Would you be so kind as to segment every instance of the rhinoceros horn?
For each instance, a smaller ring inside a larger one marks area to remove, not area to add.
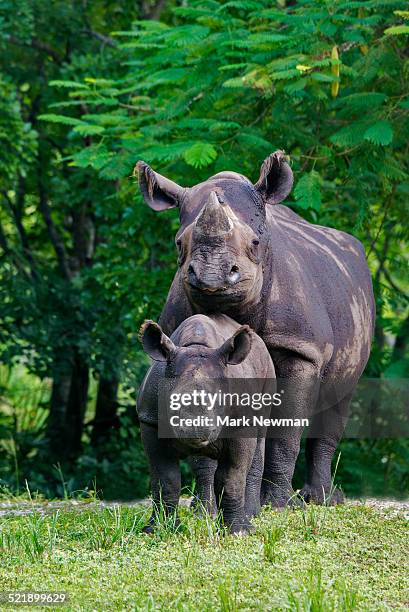
[[[207,202],[201,212],[196,221],[195,228],[195,232],[204,235],[214,237],[221,236],[231,231],[233,224],[226,213],[225,208],[219,201],[216,192],[212,191]]]

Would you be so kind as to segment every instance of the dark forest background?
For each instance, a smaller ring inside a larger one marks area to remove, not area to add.
[[[290,155],[296,185],[287,203],[308,220],[351,232],[364,242],[373,277],[377,306],[376,334],[366,376],[406,378],[409,374],[408,262],[409,16],[405,1],[253,1],[75,0],[0,0],[0,482],[7,495],[29,488],[49,496],[97,493],[108,498],[137,498],[148,492],[147,467],[141,447],[135,409],[136,390],[149,364],[137,340],[139,326],[146,317],[157,319],[176,267],[174,236],[179,220],[175,211],[156,215],[143,204],[131,171],[139,158],[184,186],[192,185],[223,169],[236,170],[256,180],[262,159],[280,147]],[[404,439],[344,440],[337,474],[347,494],[406,495],[409,489],[409,443]],[[304,465],[300,458],[297,481]]]

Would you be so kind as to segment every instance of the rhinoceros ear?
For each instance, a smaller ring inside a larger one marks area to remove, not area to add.
[[[224,362],[228,365],[234,365],[242,363],[249,353],[251,349],[252,341],[252,333],[250,327],[246,325],[239,328],[228,340],[226,340],[219,350],[221,356]]]
[[[134,170],[134,176],[138,176],[140,189],[146,203],[155,211],[160,211],[178,206],[185,189],[180,186],[176,183],[154,171],[149,165],[142,161],[138,161]]]
[[[154,361],[168,361],[173,356],[176,351],[176,347],[170,338],[164,334],[160,326],[156,323],[150,320],[146,320],[141,327],[140,332],[140,338],[145,351]]]
[[[279,150],[273,153],[264,160],[260,170],[260,176],[255,186],[257,190],[262,196],[265,202],[269,204],[277,204],[284,200],[290,193],[293,185],[293,174],[283,151]]]

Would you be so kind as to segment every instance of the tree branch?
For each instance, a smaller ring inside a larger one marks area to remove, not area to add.
[[[158,20],[165,5],[166,0],[156,0],[156,2],[151,3],[146,0],[142,1],[142,19]]]
[[[37,39],[33,39],[29,42],[25,42],[20,40],[14,36],[8,36],[8,42],[17,46],[35,49],[46,53],[53,58],[56,63],[61,64],[64,58],[54,49],[46,43],[42,41]]]
[[[29,279],[30,277],[27,272],[19,258],[14,252],[12,248],[9,246],[7,238],[3,227],[0,220],[0,246],[3,250],[5,256],[9,256],[18,270],[27,278]]]
[[[119,104],[118,104],[121,108],[125,108],[131,110],[135,110],[139,112],[144,112],[148,113],[153,111],[152,110],[150,107],[146,106],[137,106],[119,102]]]
[[[399,331],[396,338],[393,350],[391,362],[393,363],[405,357],[407,353],[407,349],[409,336],[409,314],[403,322]]]
[[[381,232],[383,228],[384,223],[386,219],[388,208],[392,201],[395,194],[396,188],[395,184],[390,195],[384,206],[384,213],[381,221],[375,236],[369,246],[369,248],[366,252],[366,258],[368,258],[370,254],[374,249]]]
[[[78,33],[94,37],[95,38],[100,41],[106,45],[113,47],[117,47],[117,43],[113,38],[100,33],[90,29],[84,29],[86,30],[82,30]]]
[[[0,246],[3,250],[6,255],[10,253],[12,251],[9,247],[5,233],[2,225],[0,220]]]
[[[19,201],[16,206],[5,191],[1,192],[6,201],[13,221],[19,236],[24,255],[29,265],[33,279],[34,278],[38,277],[38,272],[34,258],[29,244],[29,240],[22,221],[22,212],[24,196],[23,188],[24,182],[20,176],[19,185],[19,190],[18,199]]]
[[[380,267],[382,273],[386,280],[393,289],[409,302],[409,295],[406,293],[399,287],[396,284],[393,280],[389,272],[382,263]]]
[[[52,219],[51,211],[43,185],[40,179],[39,184],[39,208],[45,222],[51,242],[54,248],[62,274],[69,280],[72,278],[72,273],[69,266],[68,258],[63,240],[58,231]]]
[[[379,262],[379,266],[376,274],[376,278],[379,284],[379,278],[382,273],[385,279],[391,287],[405,299],[409,302],[409,295],[402,289],[398,286],[392,278],[390,272],[386,269],[385,264],[387,252],[387,248],[390,240],[385,239],[384,245],[381,253],[374,246],[372,250],[375,254]]]

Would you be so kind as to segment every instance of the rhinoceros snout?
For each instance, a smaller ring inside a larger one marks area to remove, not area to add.
[[[223,273],[219,272],[215,274],[208,270],[199,271],[193,261],[189,265],[187,273],[187,279],[190,286],[198,290],[206,292],[221,292],[236,284],[241,280],[241,276],[239,268],[235,263]]]

